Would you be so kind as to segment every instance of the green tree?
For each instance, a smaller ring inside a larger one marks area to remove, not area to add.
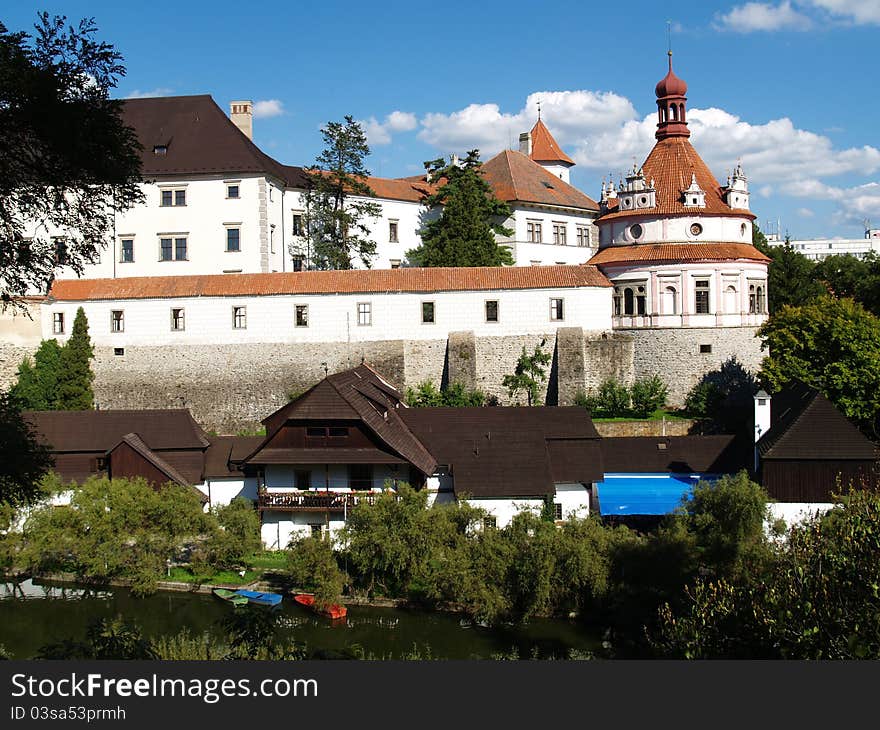
[[[365,166],[365,159],[370,153],[364,129],[350,116],[345,116],[344,123],[330,121],[321,131],[325,148],[316,159],[316,165],[308,169],[305,202],[305,235],[310,247],[306,253],[292,247],[291,254],[305,255],[316,269],[353,269],[358,258],[368,268],[376,251],[376,243],[372,239],[368,221],[381,215],[381,205],[370,200],[375,194],[367,182],[370,173]]]
[[[53,660],[153,660],[159,658],[151,641],[143,636],[139,628],[124,621],[121,616],[110,619],[104,618],[92,621],[87,629],[84,642],[70,639],[42,646],[36,655],[36,659]]]
[[[0,22],[0,128],[3,132],[0,148],[0,301],[4,304],[29,291],[46,289],[58,265],[65,264],[81,275],[84,265],[98,256],[113,228],[115,212],[126,210],[143,199],[140,189],[140,147],[133,131],[121,119],[122,102],[108,96],[126,70],[112,45],[94,39],[97,29],[93,20],[81,20],[77,27],[67,26],[65,18],[39,13],[34,37],[22,32],[11,32]],[[65,237],[57,242],[51,236],[58,231]]]
[[[632,413],[638,418],[645,418],[666,405],[668,394],[668,388],[658,375],[655,374],[648,378],[637,379],[632,386],[631,391]]]
[[[70,336],[61,351],[60,358],[60,368],[57,379],[57,398],[54,406],[59,410],[88,410],[94,408],[94,394],[92,388],[94,374],[91,369],[91,361],[95,356],[88,332],[88,324],[83,307],[78,307]]]
[[[746,369],[735,357],[731,355],[719,368],[704,374],[698,383],[693,386],[685,398],[685,410],[691,417],[707,419],[717,431],[736,433],[740,431],[744,424],[750,423],[750,415],[754,406],[752,398],[757,389],[757,383],[754,375]]]
[[[208,554],[208,560],[212,567],[222,569],[237,569],[248,566],[248,561],[261,547],[259,516],[250,500],[239,497],[233,500],[227,505],[218,505],[211,511],[217,521],[219,529],[215,531],[205,547]]]
[[[322,608],[340,601],[345,582],[345,576],[339,567],[334,553],[332,540],[321,537],[309,537],[293,539],[288,548],[288,566],[291,579],[295,585],[314,592],[316,605]]]
[[[870,252],[866,257],[860,258],[848,254],[829,256],[816,264],[816,277],[822,280],[831,294],[839,298],[851,298],[860,303],[875,316],[880,316],[880,259],[875,252]]]
[[[411,407],[479,407],[487,405],[497,405],[497,397],[488,397],[481,389],[469,389],[459,382],[454,382],[446,388],[440,390],[430,381],[424,381],[415,388],[407,388],[406,401]]]
[[[763,361],[760,375],[772,393],[795,381],[799,381],[818,389],[869,435],[878,433],[880,413],[880,320],[851,299],[837,300],[827,295],[812,303],[797,307],[785,307],[774,315],[760,328],[758,335],[763,338],[762,347],[770,351]]]
[[[510,397],[514,398],[518,392],[522,392],[526,394],[528,406],[541,404],[540,392],[542,384],[546,379],[546,367],[552,360],[552,355],[542,349],[546,341],[542,340],[540,344],[536,346],[533,352],[529,354],[524,345],[513,374],[504,375],[502,382],[503,387],[507,388]]]
[[[508,204],[496,198],[491,188],[482,175],[478,150],[471,150],[461,163],[446,164],[442,158],[424,164],[432,179],[445,181],[436,193],[428,197],[426,204],[433,210],[441,209],[439,217],[430,218],[424,225],[421,233],[422,245],[407,252],[410,261],[420,266],[433,267],[461,267],[510,265],[514,263],[510,249],[497,243],[495,235],[509,236],[514,233],[503,224],[512,215]]]
[[[785,306],[798,306],[807,303],[820,296],[827,290],[816,277],[815,264],[790,246],[788,236],[782,246],[771,246],[757,226],[753,223],[753,244],[763,253],[771,259],[768,268],[768,308],[771,315]]]
[[[0,460],[0,505],[5,504],[18,506],[34,502],[40,494],[39,481],[53,465],[53,460],[47,448],[39,441],[35,432],[22,416],[20,406],[14,397],[7,393],[0,393],[0,442],[3,456]]]
[[[58,381],[61,368],[63,349],[54,338],[42,341],[34,356],[34,364],[26,357],[19,366],[17,382],[10,391],[20,404],[23,410],[56,410],[58,394]]]

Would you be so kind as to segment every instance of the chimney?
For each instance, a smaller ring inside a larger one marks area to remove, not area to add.
[[[522,132],[519,137],[519,151],[526,156],[530,156],[532,152],[532,140],[530,132]]]
[[[230,102],[230,119],[248,139],[253,139],[253,102],[250,99]]]
[[[770,429],[771,423],[771,398],[762,388],[754,396],[754,440],[756,444],[765,433]],[[757,448],[755,448],[754,467],[756,474],[759,466]]]

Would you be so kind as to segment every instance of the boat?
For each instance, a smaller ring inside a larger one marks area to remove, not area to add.
[[[275,593],[254,591],[241,589],[234,592],[239,596],[246,598],[247,602],[259,605],[270,606],[276,606],[280,604],[282,600],[282,595]]]
[[[326,608],[317,607],[314,594],[301,593],[294,595],[294,601],[320,615],[333,619],[341,619],[346,617],[347,613],[347,609],[344,605],[338,604],[329,604]]]
[[[212,591],[215,596],[231,603],[235,606],[247,605],[248,601],[246,597],[239,595],[234,591],[221,588],[217,588]]]

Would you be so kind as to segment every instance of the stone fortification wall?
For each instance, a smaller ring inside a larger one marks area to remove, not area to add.
[[[9,306],[0,311],[0,391],[6,391],[17,379],[17,370],[24,357],[34,355],[41,341],[40,302],[35,300],[28,300],[21,303],[20,307]]]
[[[763,354],[760,348],[761,341],[756,335],[757,327],[727,327],[723,328],[667,328],[618,330],[634,340],[634,378],[639,379],[658,374],[669,387],[669,404],[676,406],[683,405],[687,393],[701,378],[704,374],[718,368],[729,358],[734,357],[748,370],[755,373],[759,370]]]
[[[184,345],[125,348],[124,355],[115,355],[113,348],[96,348],[94,389],[98,407],[108,409],[137,408],[188,408],[205,428],[226,434],[254,428],[264,417],[322,379],[325,374],[345,370],[366,361],[402,390],[428,380],[439,386],[458,380],[468,387],[478,387],[506,403],[511,402],[501,382],[505,374],[512,373],[524,345],[530,353],[541,342],[554,359],[542,397],[549,404],[569,405],[577,393],[611,374],[632,373],[632,340],[605,333],[584,332],[578,328],[565,328],[558,339],[553,334],[524,336],[474,337],[472,332],[455,332],[448,340],[310,344]]]

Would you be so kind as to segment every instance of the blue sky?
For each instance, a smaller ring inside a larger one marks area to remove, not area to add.
[[[740,158],[753,189],[752,207],[764,229],[770,220],[795,237],[861,236],[864,217],[880,228],[880,97],[875,90],[875,46],[880,23],[880,0],[774,0],[770,2],[634,2],[620,3],[481,1],[351,3],[337,1],[258,4],[217,0],[126,2],[48,0],[44,5],[16,2],[0,14],[9,30],[30,30],[40,8],[73,19],[94,16],[102,39],[113,43],[124,56],[128,72],[118,85],[117,96],[209,94],[225,109],[233,98],[257,101],[255,140],[270,155],[288,164],[310,165],[321,148],[320,126],[349,114],[365,123],[373,150],[367,164],[375,176],[394,177],[420,173],[426,160],[478,147],[484,159],[515,142],[536,120],[536,100],[542,100],[544,121],[576,163],[571,182],[595,198],[602,180],[642,161],[653,143],[655,118],[654,85],[666,72],[666,22],[671,21],[675,71],[687,82],[692,141],[721,181]]]

